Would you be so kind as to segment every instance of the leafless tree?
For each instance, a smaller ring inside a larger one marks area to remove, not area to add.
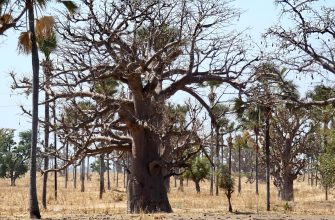
[[[131,151],[131,161],[129,169],[128,194],[128,212],[140,212],[172,211],[169,203],[164,185],[164,171],[171,163],[165,160],[165,155],[170,151],[174,157],[178,152],[172,151],[165,140],[169,131],[164,118],[166,102],[179,91],[183,91],[194,97],[209,111],[211,118],[215,118],[208,105],[196,90],[206,82],[222,83],[241,91],[250,76],[241,77],[257,59],[248,57],[248,50],[242,46],[245,42],[241,34],[233,30],[231,26],[240,13],[230,6],[231,1],[211,0],[182,1],[172,0],[164,2],[154,0],[139,3],[138,1],[107,1],[83,1],[80,13],[65,16],[64,20],[60,19],[58,30],[61,40],[58,52],[58,62],[55,66],[57,73],[53,75],[53,83],[48,91],[50,102],[60,99],[64,110],[52,127],[56,129],[61,140],[74,146],[74,153],[67,158],[59,158],[66,163],[58,169],[63,169],[74,163],[79,164],[87,156],[106,154],[118,151],[120,155]],[[194,135],[182,137],[183,148],[192,148],[192,143],[201,147],[201,140]],[[192,141],[188,146],[185,144],[189,137]],[[216,121],[212,120],[215,126]]]
[[[307,163],[306,159],[310,155],[317,151],[313,142],[313,136],[312,136],[315,126],[311,126],[311,124],[307,112],[303,109],[286,108],[282,105],[277,107],[273,112],[273,117],[274,122],[271,127],[271,136],[272,144],[270,157],[271,161],[272,170],[271,174],[273,175],[275,184],[278,189],[281,199],[288,201],[293,200],[294,196],[293,191],[293,181],[300,175],[302,170],[306,167]]]
[[[280,23],[268,29],[265,35],[267,39],[272,39],[276,53],[270,53],[276,59],[287,65],[292,70],[299,72],[311,74],[312,78],[313,78],[315,74],[320,74],[324,77],[329,77],[329,74],[335,74],[334,43],[333,45],[335,34],[335,14],[333,6],[328,3],[322,2],[318,0],[313,0],[309,1],[303,0],[276,0],[276,2],[281,8],[281,14],[280,18],[283,20],[287,19],[290,21],[290,25],[284,25],[284,23]],[[324,104],[324,101],[309,103],[312,104]],[[333,102],[335,100],[331,99],[329,101]]]

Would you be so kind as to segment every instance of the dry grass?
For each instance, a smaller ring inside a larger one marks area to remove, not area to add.
[[[115,183],[111,178],[112,190],[105,193],[102,200],[99,199],[99,192],[98,175],[93,176],[92,181],[85,181],[85,192],[80,192],[79,183],[76,190],[73,187],[73,183],[70,178],[67,189],[64,188],[64,177],[59,177],[59,188],[57,202],[53,194],[53,177],[51,174],[48,184],[47,209],[41,209],[41,213],[44,218],[59,219],[76,218],[76,216],[100,218],[106,217],[122,219],[165,219],[166,215],[161,214],[151,215],[123,215],[126,211],[126,193],[122,183],[123,178],[120,178],[119,187],[115,187]],[[209,196],[209,183],[202,183],[201,194],[197,194],[193,183],[189,182],[188,186],[184,186],[184,192],[180,192],[174,185],[173,179],[171,182],[171,191],[169,194],[169,199],[174,211],[168,218],[180,219],[189,218],[186,216],[201,215],[205,220],[211,215],[222,215],[227,213],[227,202],[222,190],[219,196]],[[332,215],[335,211],[335,197],[333,193],[330,193],[328,202],[324,201],[324,191],[319,187],[308,186],[307,182],[295,181],[295,201],[287,204],[277,199],[277,191],[272,186],[271,200],[272,214],[281,213],[287,213],[291,215]],[[17,187],[9,187],[9,180],[0,179],[0,219],[15,218],[19,219],[23,218],[27,218],[28,200],[28,174],[27,177],[17,180]],[[240,195],[235,191],[232,201],[234,211],[246,213],[266,213],[265,192],[265,184],[260,184],[260,196],[255,196],[255,184],[247,184],[242,181],[242,191]],[[41,192],[42,178],[38,177],[38,193]],[[41,194],[39,193],[39,201],[41,201]]]

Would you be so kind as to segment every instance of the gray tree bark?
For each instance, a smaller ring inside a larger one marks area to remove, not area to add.
[[[41,217],[39,209],[37,196],[36,177],[36,162],[37,146],[38,124],[38,112],[39,90],[39,61],[38,50],[36,41],[35,28],[34,21],[35,23],[34,11],[33,0],[27,0],[26,5],[28,9],[28,13],[29,29],[31,35],[32,51],[32,57],[31,55],[32,60],[33,78],[32,87],[33,85],[32,106],[32,143],[31,147],[30,168],[30,175],[29,198],[29,210],[30,218],[40,219]]]

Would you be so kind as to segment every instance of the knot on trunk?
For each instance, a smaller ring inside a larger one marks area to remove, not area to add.
[[[162,166],[162,161],[155,160],[149,163],[149,169],[150,175],[155,176],[157,176],[161,174],[163,165]]]

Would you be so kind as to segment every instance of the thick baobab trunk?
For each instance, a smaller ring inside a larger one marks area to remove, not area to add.
[[[172,210],[167,196],[167,192],[164,185],[164,180],[162,170],[163,166],[160,154],[160,137],[152,131],[142,128],[137,128],[132,131],[133,142],[132,157],[132,162],[131,171],[128,183],[128,200],[127,209],[128,213],[138,213],[142,211],[146,213],[159,212],[171,212]]]
[[[167,175],[169,174],[167,169],[165,167],[164,169],[163,167],[162,172],[164,179],[164,187],[165,187],[167,192],[170,192],[171,187],[170,182],[170,176]]]
[[[282,193],[280,194],[281,200],[286,201],[292,201],[294,199],[293,188],[293,179],[289,177],[285,177],[283,180],[283,184],[282,182],[280,192]]]

